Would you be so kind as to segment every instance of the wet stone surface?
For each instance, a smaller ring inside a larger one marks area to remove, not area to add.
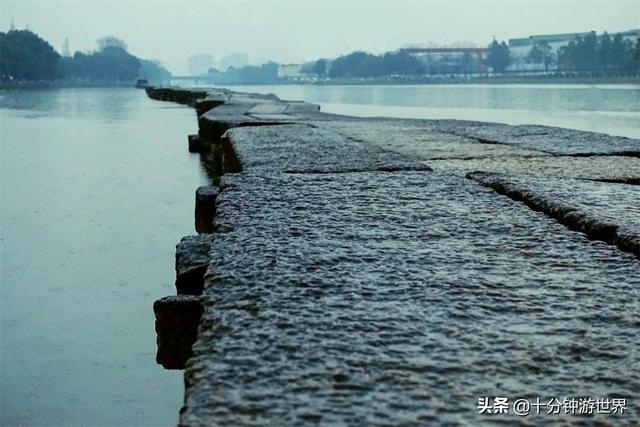
[[[316,122],[316,126],[340,131],[347,137],[408,155],[422,160],[455,159],[478,159],[502,157],[512,158],[551,156],[547,153],[526,149],[504,144],[492,144],[482,143],[475,139],[449,133],[440,132],[433,129],[433,123],[421,120],[369,121],[342,121]]]
[[[627,396],[632,413],[639,413],[640,379],[629,371],[640,364],[638,345],[640,266],[634,257],[602,242],[596,242],[470,180],[434,172],[328,174],[236,174],[223,177],[224,190],[218,198],[217,227],[203,298],[205,312],[186,372],[186,399],[180,421],[186,425],[377,425],[426,425],[475,424],[480,421],[476,407],[479,396],[581,396]],[[543,416],[515,419],[501,418],[510,424],[548,425],[550,419]]]
[[[521,200],[533,207],[540,210],[573,228],[585,232],[594,238],[602,239],[633,253],[640,257],[640,191],[636,185],[600,182],[550,177],[515,176],[491,173],[471,173],[469,177],[517,200]]]
[[[319,113],[319,105],[302,102],[289,102],[281,101],[274,95],[247,94],[229,91],[215,91],[208,96],[222,96],[226,97],[225,103],[202,113],[199,119],[199,132],[202,137],[214,141],[221,137],[227,129],[243,126],[253,126],[288,123],[293,123],[303,120],[309,115],[315,117],[324,115]]]
[[[451,120],[366,119],[320,113],[316,105],[278,100],[274,95],[244,94],[226,90],[210,90],[207,98],[226,101],[199,116],[199,137],[212,144],[213,169],[224,174],[215,207],[214,238],[192,236],[180,243],[181,272],[195,266],[203,293],[197,301],[204,310],[196,342],[185,372],[186,390],[180,425],[473,425],[494,423],[504,425],[633,425],[640,410],[640,345],[636,337],[640,324],[640,266],[637,256],[639,205],[637,185],[602,183],[587,180],[638,182],[640,140],[541,126],[519,126]],[[542,399],[572,397],[627,398],[627,416],[584,418],[540,415],[523,418],[478,416],[479,396]],[[173,95],[164,89],[157,93],[158,99],[192,99],[201,93]]]
[[[330,173],[379,170],[429,170],[425,164],[407,156],[370,144],[350,138],[327,128],[317,128],[306,125],[281,125],[277,126],[243,127],[230,130],[224,138],[231,145],[244,169],[258,172],[278,171],[300,173]]]
[[[200,186],[196,191],[195,198],[195,228],[198,233],[212,233],[214,228],[215,204],[216,199],[219,193],[219,188],[214,185]]]
[[[434,128],[443,132],[452,133],[466,137],[479,139],[485,142],[511,145],[526,149],[541,151],[558,155],[626,154],[640,157],[640,141],[636,139],[577,130],[537,125],[526,125],[512,126],[503,124],[445,120],[434,122]]]
[[[209,262],[209,254],[214,237],[212,234],[198,234],[200,235],[184,236],[176,246],[176,260],[175,264],[176,274],[176,289],[178,294],[182,294],[199,295],[202,291],[204,283],[204,278]]]
[[[445,170],[461,175],[475,171],[489,171],[514,175],[538,175],[542,176],[574,178],[590,180],[598,180],[629,181],[640,180],[640,158],[624,156],[560,157],[553,156],[533,157],[521,157],[498,156],[485,158],[476,158],[461,160],[431,160],[427,163],[437,170]]]
[[[184,369],[185,364],[192,354],[191,348],[197,336],[197,330],[203,310],[198,298],[192,295],[176,295],[162,298],[154,302],[155,326],[157,337],[157,345],[156,362],[166,369]]]

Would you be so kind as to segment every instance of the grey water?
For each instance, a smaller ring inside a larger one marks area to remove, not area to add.
[[[474,120],[512,124],[538,124],[591,131],[636,138],[640,138],[640,85],[624,84],[601,84],[593,85],[571,84],[530,84],[510,85],[471,84],[467,85],[355,85],[347,86],[315,85],[234,86],[236,90],[263,93],[274,93],[283,99],[307,101],[320,104],[325,112],[358,116],[379,116],[409,118]]]
[[[193,200],[195,187],[207,182],[198,157],[187,153],[186,134],[196,131],[196,116],[191,108],[150,100],[142,90],[122,88],[96,89],[72,89],[3,91],[0,95],[1,211],[0,425],[175,425],[183,394],[183,380],[181,371],[166,371],[155,363],[154,299],[175,293],[174,246],[182,235],[193,234]]]

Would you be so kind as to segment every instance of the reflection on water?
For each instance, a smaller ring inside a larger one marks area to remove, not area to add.
[[[382,116],[431,119],[457,119],[499,122],[511,124],[539,124],[586,130],[624,136],[640,138],[640,85],[440,85],[344,86],[286,85],[282,86],[235,86],[236,90],[273,93],[285,99],[303,100],[321,104],[324,112],[362,116]]]
[[[182,373],[166,371],[154,363],[156,349],[152,303],[158,296],[174,294],[174,246],[181,236],[193,233],[193,196],[195,188],[207,182],[197,156],[187,153],[186,136],[197,127],[193,111],[185,106],[148,100],[143,91],[132,89],[66,89],[3,92],[0,97],[2,267],[1,308],[0,425],[174,425],[183,394]]]
[[[0,107],[15,110],[15,113],[27,117],[54,116],[80,119],[93,118],[105,121],[115,121],[130,118],[136,104],[129,102],[123,102],[123,89],[97,90],[79,88],[81,89],[49,90],[40,90],[28,91],[18,90],[2,92],[0,96]],[[85,96],[89,93],[94,94],[99,93],[99,96]],[[146,113],[142,111],[137,113]]]

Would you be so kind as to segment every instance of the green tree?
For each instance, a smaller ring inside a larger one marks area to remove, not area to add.
[[[138,78],[147,80],[151,83],[160,83],[160,84],[169,82],[172,76],[170,72],[163,67],[159,61],[152,60],[148,60],[140,59],[140,67],[138,71]]]
[[[106,36],[97,40],[98,48],[99,51],[103,51],[108,48],[114,48],[112,47],[118,48],[122,50],[127,51],[128,47],[127,48],[127,43],[120,39],[114,36]]]
[[[29,30],[11,30],[6,33],[0,33],[0,78],[5,79],[10,79],[34,81],[55,79],[61,76],[60,63],[60,56],[50,44]]]
[[[425,73],[425,67],[419,60],[407,52],[401,50],[399,51],[386,53],[380,58],[382,62],[382,67],[384,75],[419,75]]]
[[[375,55],[360,51],[357,51],[344,56],[342,56],[332,61],[331,68],[328,75],[333,78],[340,77],[374,77],[384,75],[384,70],[383,63],[380,57]]]
[[[487,54],[487,62],[490,67],[492,67],[493,71],[499,73],[504,73],[508,67],[511,61],[509,48],[504,41],[499,43],[494,39],[488,47]]]
[[[319,59],[315,61],[304,66],[302,71],[305,73],[320,76],[325,76],[328,70],[329,60],[325,59]]]
[[[637,73],[640,72],[640,38],[638,38],[633,46],[632,46],[630,55],[631,57],[631,61],[632,71]]]
[[[597,63],[597,55],[598,43],[595,31],[591,31],[584,36],[584,38],[579,38],[577,46],[578,51],[577,60],[579,69],[584,70],[594,70],[598,68]]]
[[[64,58],[63,63],[66,77],[68,78],[103,83],[109,83],[129,82],[134,80],[138,77],[141,66],[141,61],[136,57],[127,52],[123,47],[127,45],[119,39],[115,42],[113,37],[102,38],[98,42],[99,50],[88,55],[77,51],[72,58]],[[151,68],[151,64],[146,64],[145,72],[150,72]]]
[[[140,67],[140,60],[119,47],[107,47],[103,50],[95,53],[89,56],[89,75],[91,80],[99,81],[114,82],[133,81],[138,75],[138,71]]]
[[[554,61],[554,56],[552,48],[549,45],[547,41],[541,41],[534,44],[528,53],[526,57],[527,62],[536,64],[540,64],[544,65],[545,71],[549,71],[549,67]]]
[[[628,55],[627,51],[628,47],[620,34],[616,34],[613,39],[611,47],[611,63],[613,68],[617,70],[623,70],[627,64],[628,60]]]
[[[607,70],[611,68],[612,40],[609,34],[605,31],[601,37],[600,35],[599,42],[597,48],[597,68]]]

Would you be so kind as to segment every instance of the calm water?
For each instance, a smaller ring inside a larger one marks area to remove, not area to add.
[[[499,122],[511,124],[542,124],[640,138],[640,85],[432,85],[410,86],[335,86],[286,85],[282,86],[235,86],[237,90],[265,93],[274,93],[284,99],[304,100],[322,105],[322,111],[359,116],[380,116],[433,119],[460,119]]]
[[[197,157],[187,153],[186,136],[197,128],[193,110],[174,104],[149,100],[142,90],[130,89],[64,89],[58,90],[3,92],[0,99],[1,155],[1,316],[0,425],[175,425],[183,394],[182,372],[164,370],[155,363],[155,338],[152,305],[155,298],[174,293],[174,246],[181,236],[193,233],[193,190],[206,181]]]

